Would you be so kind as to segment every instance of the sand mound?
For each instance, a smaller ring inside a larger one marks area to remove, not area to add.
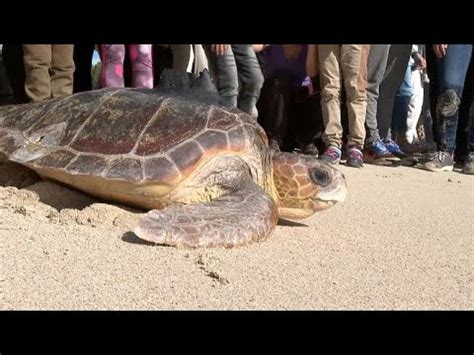
[[[113,205],[101,202],[80,192],[52,182],[40,180],[39,176],[30,170],[20,165],[8,162],[4,162],[0,167],[0,210],[8,210],[51,223],[66,225],[83,225],[100,228],[120,227],[132,229],[137,223],[143,211],[137,211],[127,207]]]

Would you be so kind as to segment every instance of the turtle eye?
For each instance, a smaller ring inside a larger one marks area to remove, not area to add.
[[[320,169],[315,168],[317,169],[311,169],[309,174],[311,179],[314,183],[324,187],[325,186],[327,186],[330,182],[330,177],[327,171]]]

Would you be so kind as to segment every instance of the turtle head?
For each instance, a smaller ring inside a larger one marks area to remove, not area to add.
[[[292,153],[279,152],[275,152],[272,159],[273,165],[273,180],[275,192],[278,198],[279,212],[281,217],[290,219],[305,218],[318,211],[329,208],[336,203],[344,200],[347,194],[347,189],[344,175],[339,171],[328,164],[321,161],[311,156]]]

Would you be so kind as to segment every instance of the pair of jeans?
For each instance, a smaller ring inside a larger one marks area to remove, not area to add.
[[[371,145],[375,140],[379,140],[381,137],[385,138],[389,136],[389,131],[392,124],[393,107],[396,94],[405,76],[411,53],[412,45],[399,45],[395,44],[391,45],[383,44],[381,45],[371,45],[368,61],[367,110],[365,124],[367,133],[366,146]]]
[[[406,69],[404,78],[395,96],[393,107],[392,115],[391,130],[393,134],[405,134],[407,129],[407,125],[408,109],[411,99],[414,94],[414,90],[412,81],[412,66],[410,62]]]
[[[209,67],[216,82],[217,88],[222,99],[222,104],[231,107],[237,107],[244,112],[256,116],[256,104],[260,95],[260,91],[263,85],[264,78],[258,61],[252,45],[234,44],[229,46],[226,52],[222,55],[216,55],[211,49],[210,45],[205,45],[204,47],[208,60]]]
[[[468,45],[450,44],[448,46],[446,55],[442,59],[436,58],[437,72],[436,109],[436,117],[438,129],[438,149],[453,154],[456,146],[456,136],[459,117],[459,108],[468,69],[472,58],[473,50],[473,44]]]
[[[367,106],[365,122],[366,132],[366,144],[369,145],[374,141],[380,139],[377,121],[377,105],[379,97],[379,89],[386,72],[388,58],[391,44],[371,44],[368,57],[367,80]]]

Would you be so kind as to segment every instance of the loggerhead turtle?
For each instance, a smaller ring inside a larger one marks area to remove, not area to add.
[[[218,104],[219,98],[207,72],[195,76],[168,71],[163,76],[158,89],[111,88],[75,94],[68,97],[51,99],[46,102],[0,107],[0,150],[8,159],[33,169],[43,178],[60,182],[105,200],[116,201],[149,210],[134,231],[139,238],[160,244],[190,247],[232,247],[266,239],[276,225],[279,216],[290,219],[305,218],[344,199],[347,193],[344,176],[336,169],[309,156],[269,150],[265,133],[252,117],[234,108],[227,108]]]

